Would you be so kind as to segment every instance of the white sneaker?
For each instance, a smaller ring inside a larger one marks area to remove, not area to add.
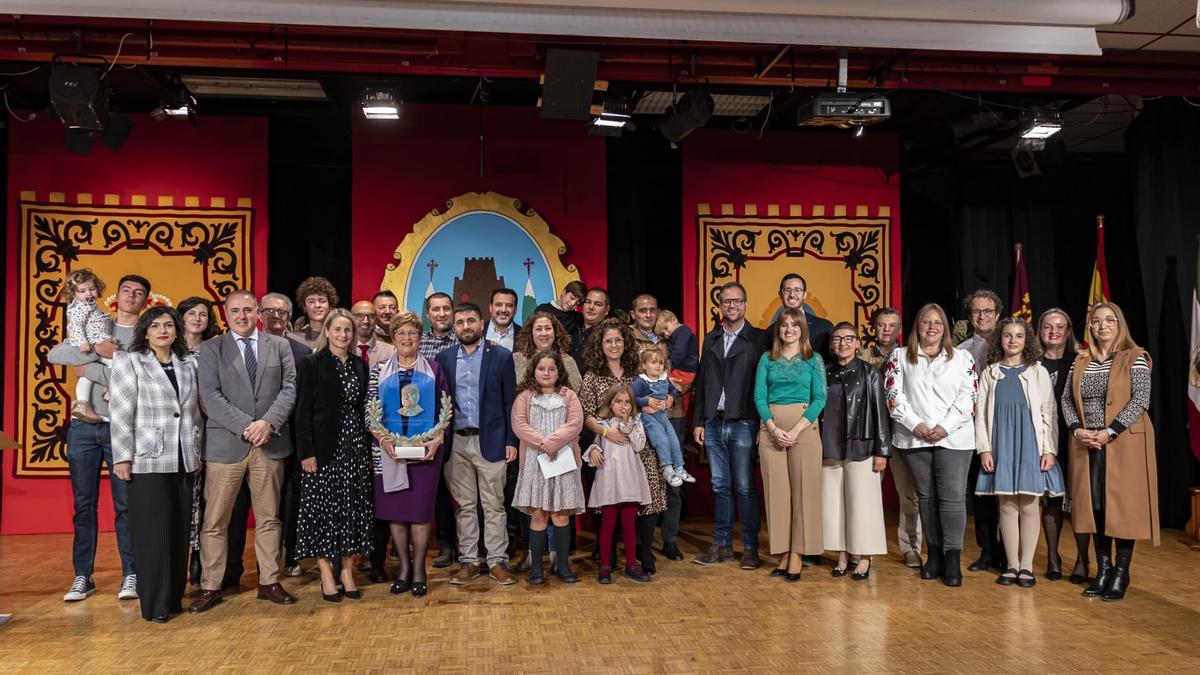
[[[72,602],[81,601],[87,598],[95,592],[95,586],[93,580],[89,577],[80,575],[75,577],[69,591],[63,597],[64,602]]]
[[[124,577],[122,585],[117,597],[120,599],[138,599],[137,586],[137,578],[135,573]]]
[[[663,474],[664,478],[670,486],[675,487],[682,486],[683,482],[682,476],[681,478],[672,466],[667,465],[663,467]]]
[[[293,565],[289,565],[285,567],[285,576],[290,577],[297,577],[301,576],[302,572],[301,566],[298,563]]]
[[[675,469],[675,474],[682,479],[683,482],[690,483],[695,483],[696,479],[682,467],[680,467]]]

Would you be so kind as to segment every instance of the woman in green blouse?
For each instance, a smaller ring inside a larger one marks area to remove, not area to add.
[[[757,369],[754,400],[763,425],[760,429],[758,442],[767,511],[770,553],[780,556],[779,566],[770,574],[790,582],[799,581],[803,555],[820,555],[823,551],[821,496],[822,445],[817,420],[826,403],[826,380],[823,360],[810,346],[806,317],[800,308],[783,309],[777,322],[771,350],[761,356]]]

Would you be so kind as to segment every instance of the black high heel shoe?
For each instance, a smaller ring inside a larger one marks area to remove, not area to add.
[[[786,568],[776,568],[768,575],[771,577],[784,577],[787,573]]]
[[[858,572],[857,570],[851,574],[852,580],[857,581],[862,581],[868,579],[870,575],[871,568],[873,561],[868,561],[868,566],[865,572]]]
[[[1076,585],[1080,585],[1088,583],[1088,565],[1087,561],[1081,561],[1077,560],[1076,565],[1069,577],[1069,583]],[[1083,570],[1082,574],[1078,573],[1080,562],[1083,562],[1082,566]]]
[[[1057,581],[1062,579],[1062,563],[1061,556],[1056,555],[1056,564],[1051,566],[1049,557],[1047,560],[1047,569],[1045,574],[1045,578],[1050,581]]]
[[[410,570],[403,579],[398,577],[393,582],[389,591],[392,594],[402,594],[409,591],[413,585],[412,578],[412,571]]]
[[[324,588],[323,583],[321,587],[322,598],[324,601],[331,602],[341,602],[342,600],[341,591],[338,590],[335,583],[335,590],[333,594],[328,594],[324,592]]]

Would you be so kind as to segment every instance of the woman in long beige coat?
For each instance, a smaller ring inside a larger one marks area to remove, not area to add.
[[[1099,303],[1090,310],[1087,322],[1089,348],[1078,355],[1069,374],[1069,387],[1064,391],[1061,403],[1065,423],[1071,435],[1070,483],[1073,497],[1072,524],[1076,532],[1093,533],[1098,567],[1096,579],[1082,594],[1112,601],[1122,600],[1130,584],[1129,572],[1135,539],[1151,539],[1156,546],[1160,541],[1154,430],[1147,412],[1151,387],[1151,360],[1147,353],[1133,342],[1120,307],[1112,303]],[[1114,565],[1113,544],[1115,540],[1116,552]]]

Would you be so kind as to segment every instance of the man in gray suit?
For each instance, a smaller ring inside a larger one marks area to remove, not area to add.
[[[199,353],[199,388],[208,417],[204,453],[206,510],[201,536],[202,576],[200,593],[189,609],[194,613],[204,612],[220,601],[220,587],[226,562],[228,525],[233,504],[244,478],[248,482],[256,521],[255,545],[259,574],[258,598],[288,605],[296,601],[278,582],[282,527],[278,515],[285,458],[294,452],[287,423],[296,398],[295,361],[286,339],[258,331],[259,308],[254,294],[240,289],[226,296],[225,305],[229,333],[203,344]]]

